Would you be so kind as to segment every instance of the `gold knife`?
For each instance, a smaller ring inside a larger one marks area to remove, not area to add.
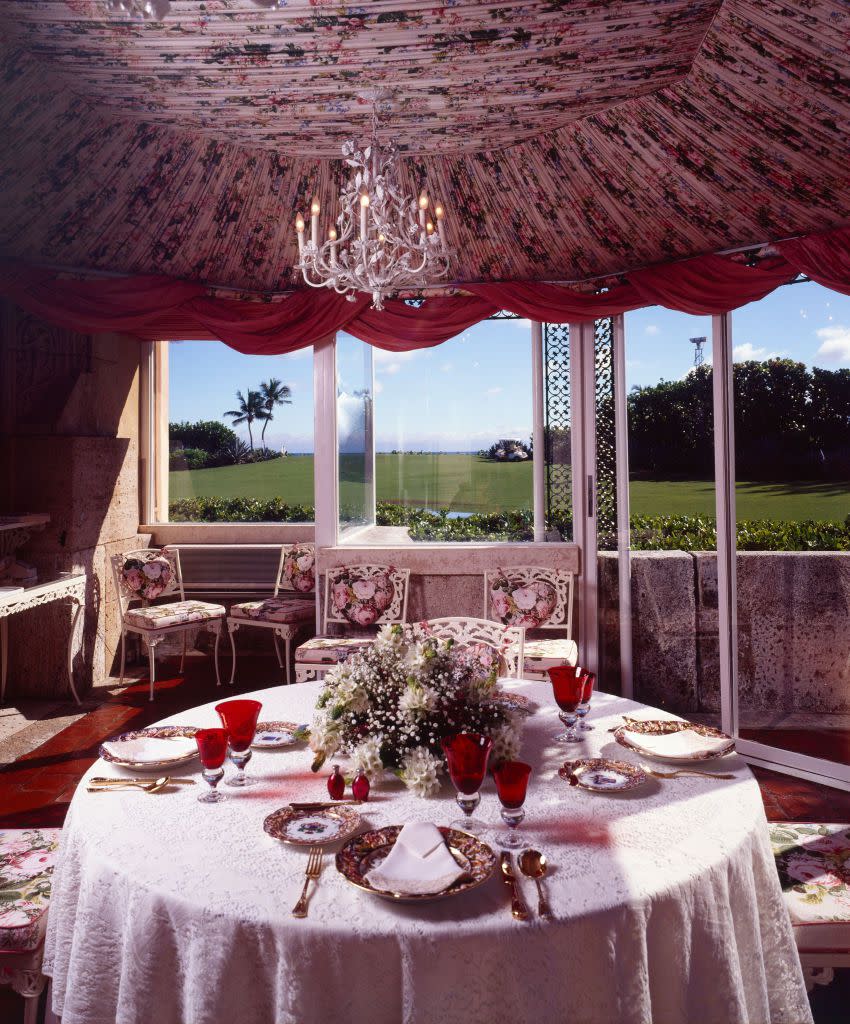
[[[136,778],[102,777],[94,777],[87,779],[88,783],[100,786],[111,785],[119,785],[131,782],[136,783],[149,783],[155,781],[155,778]],[[195,780],[191,778],[171,776],[169,779],[169,784],[174,784],[178,783],[187,784],[195,784]]]
[[[500,858],[500,864],[504,882],[511,888],[511,912],[513,917],[518,920],[525,921],[529,920],[530,915],[521,893],[513,866],[512,857],[508,851],[501,851]]]
[[[351,799],[342,799],[344,800],[330,801],[296,802],[290,802],[288,806],[295,810],[315,810],[336,807],[342,805],[361,805],[363,801]]]

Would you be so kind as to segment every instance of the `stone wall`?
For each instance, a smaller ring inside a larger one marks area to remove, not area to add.
[[[795,712],[850,714],[850,552],[743,552],[737,556],[737,592],[740,708],[765,714]],[[716,712],[720,708],[717,570],[715,554],[675,552],[637,552],[632,555],[632,610],[634,685],[637,699],[681,713]],[[602,649],[606,652],[605,673],[614,679],[619,671],[618,650],[617,555],[600,554],[600,588]]]
[[[76,685],[81,694],[112,671],[119,634],[116,599],[109,566],[110,554],[147,543],[147,538],[138,534],[139,514],[139,341],[115,335],[82,336],[47,325],[9,305],[3,308],[0,335],[0,378],[3,382],[3,412],[0,421],[0,513],[47,512],[52,521],[21,550],[20,557],[36,565],[42,577],[61,570],[85,570],[89,577],[85,616],[74,656]],[[51,697],[67,693],[65,654],[71,612],[64,602],[16,615],[9,622],[9,694]]]

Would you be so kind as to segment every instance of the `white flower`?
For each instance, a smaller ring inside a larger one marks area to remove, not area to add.
[[[521,746],[521,736],[516,721],[512,718],[509,722],[491,734],[492,743],[491,758],[491,763],[496,764],[504,760],[517,760]]]
[[[351,757],[355,770],[362,769],[369,778],[374,781],[383,770],[383,765],[380,754],[382,736],[372,736],[364,740],[351,750]]]
[[[296,563],[299,570],[305,572],[314,566],[314,558],[312,554],[308,553],[297,558]]]
[[[439,781],[438,776],[442,767],[441,762],[424,747],[419,746],[409,751],[402,761],[401,772],[401,777],[407,786],[415,795],[425,797],[432,795],[439,789]]]
[[[330,719],[324,711],[320,710],[316,714],[311,725],[309,746],[315,753],[324,755],[325,758],[331,756],[339,749],[341,740],[337,723]]]
[[[374,583],[368,580],[358,580],[353,583],[352,588],[357,598],[361,600],[368,600],[374,596],[376,588]]]
[[[529,610],[535,606],[538,596],[535,587],[522,587],[515,589],[512,596],[518,608],[522,610]]]
[[[415,717],[420,714],[426,713],[432,709],[436,702],[436,694],[429,688],[416,683],[409,685],[402,695],[399,700],[399,709],[408,716]]]

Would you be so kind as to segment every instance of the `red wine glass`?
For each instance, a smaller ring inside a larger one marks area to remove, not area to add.
[[[566,727],[566,731],[557,735],[556,740],[567,743],[575,742],[580,740],[576,727],[579,706],[583,698],[585,685],[581,668],[570,666],[556,666],[548,670],[553,689],[554,698],[560,710],[559,716],[562,722]]]
[[[487,827],[485,823],[471,816],[481,800],[479,791],[485,776],[488,758],[492,745],[490,738],[476,733],[460,733],[442,740],[442,745],[447,761],[450,777],[457,791],[456,800],[465,816],[450,823],[451,827],[476,835],[481,834]]]
[[[238,699],[219,704],[215,708],[228,734],[230,759],[237,769],[237,774],[226,781],[228,786],[241,787],[255,784],[256,780],[245,773],[244,769],[251,757],[251,744],[254,738],[258,717],[262,706],[260,702],[247,699]]]
[[[199,729],[195,735],[197,745],[202,766],[202,776],[211,788],[200,794],[197,799],[204,803],[216,803],[226,799],[226,795],[220,792],[216,788],[224,773],[223,765],[227,754],[228,744],[227,731],[223,728]]]
[[[515,849],[524,844],[517,831],[517,828],[525,816],[523,805],[525,801],[528,783],[532,770],[530,765],[517,761],[504,761],[493,773],[499,798],[501,803],[501,817],[508,827],[508,831],[497,836],[500,843],[507,848]]]
[[[596,679],[595,674],[589,671],[583,671],[584,685],[582,700],[577,710],[579,721],[579,730],[584,731],[590,731],[594,729],[594,726],[588,724],[586,720],[590,707],[590,703],[594,688]]]

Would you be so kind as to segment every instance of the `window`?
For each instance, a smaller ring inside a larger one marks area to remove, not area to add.
[[[157,431],[168,456],[167,501],[159,501],[171,521],[311,521],[313,517],[313,366],[312,347],[282,356],[244,355],[216,341],[173,341],[161,346],[156,378],[160,394],[166,390],[168,426]]]

